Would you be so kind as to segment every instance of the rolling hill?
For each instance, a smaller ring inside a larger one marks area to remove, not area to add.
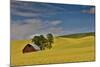
[[[95,32],[89,32],[87,33],[79,33],[67,35],[58,36],[58,37],[62,37],[73,38],[79,38],[89,36],[95,36]]]
[[[30,65],[45,64],[59,63],[63,63],[67,62],[65,63],[74,62],[78,62],[91,61],[95,61],[95,38],[94,33],[90,32],[92,33],[83,33],[79,34],[67,35],[56,37],[54,40],[53,48],[51,49],[47,49],[43,51],[34,52],[23,54],[22,51],[24,47],[25,47],[27,43],[30,43],[30,40],[17,40],[11,41],[11,64],[12,66],[17,65],[15,66],[20,65]]]

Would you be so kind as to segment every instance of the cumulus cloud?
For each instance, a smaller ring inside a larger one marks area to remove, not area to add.
[[[15,10],[17,9],[12,9],[11,11],[11,15],[21,16],[26,17],[34,17],[41,16],[41,14],[40,13],[36,13],[26,12],[22,12]]]
[[[34,37],[35,36],[44,35],[46,37],[47,34],[50,33],[51,33],[56,36],[63,34],[64,34],[65,31],[64,31],[62,27],[50,27],[52,28],[47,28],[43,30],[43,29],[38,31],[38,33],[33,34],[29,36],[26,37],[29,39],[30,39]]]
[[[47,15],[52,16],[53,16],[60,13],[66,12],[67,13],[71,13],[71,11],[67,11],[64,7],[57,6],[52,4],[44,3],[34,2],[36,3],[32,2],[18,1],[12,0],[11,3],[11,16],[23,17],[28,18],[38,18],[36,17],[41,18],[42,17],[43,18],[47,16]],[[72,13],[73,13],[73,12],[72,11]]]
[[[63,22],[57,20],[50,23],[53,25],[57,25],[62,23]]]
[[[42,26],[39,22],[39,20],[35,21],[37,20],[27,20],[26,21],[25,23],[23,20],[23,23],[19,23],[22,21],[19,22],[19,21],[12,24],[11,25],[11,35],[13,35],[13,39],[15,37],[19,39],[22,39],[29,35],[36,33],[36,31],[37,31],[42,28]],[[29,22],[28,24],[27,21]]]
[[[59,35],[64,32],[63,28],[61,27],[53,27],[49,29],[48,30],[56,35]]]
[[[45,3],[44,4],[41,4],[41,3],[32,3],[32,2],[11,1],[11,15],[23,16],[23,17],[34,17],[34,16],[43,16],[43,14],[55,14],[56,12],[59,12],[58,10],[64,10],[62,8],[48,4],[45,4]],[[40,6],[37,5],[39,4]],[[40,7],[41,6],[41,7]]]
[[[36,34],[48,34],[46,33],[50,32],[56,35],[63,34],[61,33],[65,32],[65,27],[59,25],[62,24],[63,26],[62,22],[63,23],[62,21],[69,15],[66,14],[72,14],[77,13],[81,11],[84,13],[88,13],[92,14],[95,13],[95,9],[93,8],[92,8],[88,10],[83,10],[83,11],[79,9],[76,9],[79,7],[75,7],[75,9],[73,9],[74,7],[73,5],[73,8],[60,6],[55,5],[46,3],[37,3],[29,2],[17,1],[13,0],[12,2],[11,0],[11,39],[26,39],[30,36]],[[66,16],[62,19],[62,16],[62,15]],[[70,19],[68,18],[67,18],[68,20]],[[61,19],[59,19],[60,17]],[[64,23],[66,23],[65,21]],[[75,15],[76,17],[76,14]],[[54,17],[56,18],[53,18]]]
[[[11,2],[11,15],[15,15],[19,16],[28,17],[40,16],[42,11],[40,13],[40,10],[33,8],[32,9],[32,4],[30,3],[17,1],[13,1],[15,2]]]
[[[25,19],[27,20],[13,21],[12,20],[11,29],[11,39],[26,39],[30,36],[36,34],[45,34],[50,32],[55,34],[59,34],[58,33],[63,31],[64,30],[60,27],[55,26],[56,23],[57,24],[58,24],[57,20],[49,21],[47,22],[40,19]],[[55,23],[54,25],[50,24],[52,23]],[[58,20],[60,24],[61,21]],[[47,23],[49,24],[46,24]]]
[[[82,10],[83,13],[95,14],[95,8],[93,7],[88,10]]]

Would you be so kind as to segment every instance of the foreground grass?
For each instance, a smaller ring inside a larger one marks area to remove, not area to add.
[[[89,61],[93,61],[95,60],[94,53],[94,36],[85,36],[87,37],[78,38],[74,39],[76,38],[69,38],[59,37],[55,38],[55,43],[53,44],[53,48],[49,50],[50,49],[47,49],[43,51],[34,52],[23,54],[22,51],[26,44],[31,42],[29,41],[31,40],[23,40],[11,41],[11,65],[29,65],[44,64],[59,63],[70,62],[74,62]]]

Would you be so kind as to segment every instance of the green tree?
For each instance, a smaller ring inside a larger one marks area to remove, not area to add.
[[[35,42],[33,43],[40,47],[41,50],[44,50],[46,46],[47,40],[43,35],[39,35],[41,36],[34,36],[34,39],[33,37],[32,42]]]
[[[44,50],[46,46],[47,40],[43,35],[40,35],[40,41],[42,50]]]
[[[52,43],[54,43],[54,39],[53,34],[49,33],[50,34],[47,34],[48,43],[48,47],[49,49],[52,48]]]
[[[40,43],[40,37],[38,36],[34,36],[33,40],[32,38],[32,43],[33,41],[35,45],[36,44],[38,46],[42,45]]]
[[[40,47],[41,50],[44,50],[45,48],[46,47],[50,49],[51,47],[52,49],[52,45],[50,44],[54,43],[54,38],[52,34],[51,33],[47,34],[47,38],[46,38],[42,35],[38,36],[34,36],[32,39],[32,42],[35,42],[33,43]]]

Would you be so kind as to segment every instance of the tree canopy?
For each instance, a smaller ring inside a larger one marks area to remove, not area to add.
[[[41,50],[44,50],[46,48],[50,48],[48,49],[52,48],[52,43],[54,43],[54,39],[53,34],[50,33],[46,35],[47,37],[46,38],[42,35],[38,36],[34,36],[32,39],[32,43],[33,43],[40,47]]]

